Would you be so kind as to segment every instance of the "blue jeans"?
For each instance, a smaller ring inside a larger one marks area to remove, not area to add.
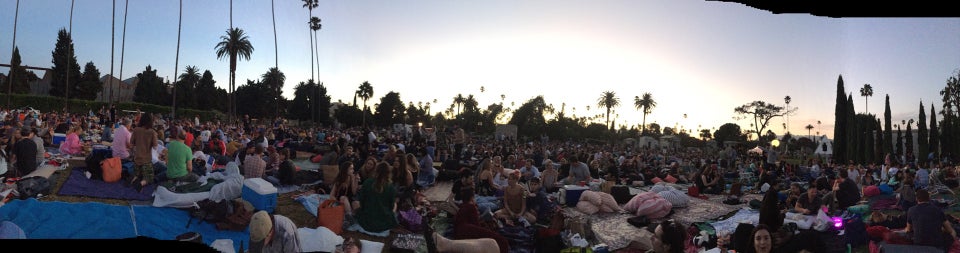
[[[431,168],[431,171],[427,171],[422,169],[419,171],[417,180],[416,181],[417,184],[423,187],[426,187],[434,184],[437,176],[438,170],[434,168]]]

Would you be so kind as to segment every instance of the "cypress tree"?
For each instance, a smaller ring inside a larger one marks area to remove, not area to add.
[[[939,152],[939,142],[940,138],[938,130],[938,124],[936,116],[935,107],[931,103],[930,121],[929,136],[929,152],[933,155],[931,159],[937,159]],[[924,154],[925,157],[929,154]]]
[[[883,163],[884,156],[883,145],[885,142],[880,120],[879,118],[875,118],[874,129],[875,130],[872,134],[876,137],[874,148],[875,158],[875,162]]]
[[[846,159],[842,161],[852,160],[856,162],[860,161],[859,153],[857,152],[860,144],[859,138],[859,134],[858,134],[861,130],[857,121],[852,98],[852,94],[849,94],[847,100],[846,104],[847,108],[846,138],[845,145],[846,145],[845,158]]]
[[[927,160],[927,156],[929,152],[928,131],[926,120],[926,114],[924,106],[922,100],[919,106],[918,127],[918,152],[916,156],[920,162],[920,165],[926,165]]]
[[[897,132],[895,149],[894,150],[896,155],[896,159],[899,161],[899,156],[903,154],[903,142],[902,133],[900,125],[897,125]]]
[[[890,103],[889,94],[886,95],[884,118],[884,139],[885,143],[883,143],[883,151],[885,156],[894,152],[893,147],[893,142],[892,129],[891,118]]]
[[[912,118],[907,124],[906,129],[904,141],[905,143],[905,147],[904,153],[906,157],[914,157],[915,153],[914,152],[914,144],[913,140],[912,127],[913,122]],[[907,163],[915,161],[912,159],[907,159],[905,162]]]
[[[844,161],[846,134],[847,108],[846,103],[848,103],[846,93],[844,90],[842,75],[838,77],[837,87],[837,91],[835,109],[835,124],[833,138],[833,156],[835,161]]]

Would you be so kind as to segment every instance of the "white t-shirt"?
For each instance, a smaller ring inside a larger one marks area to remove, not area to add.
[[[208,142],[211,136],[211,131],[207,130],[205,130],[200,133],[200,137],[201,141],[206,142]]]

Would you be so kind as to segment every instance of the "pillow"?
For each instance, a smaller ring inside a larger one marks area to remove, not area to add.
[[[870,197],[880,195],[880,189],[876,186],[870,185],[872,186],[867,186],[863,191],[864,198],[865,197]]]
[[[601,207],[601,211],[608,212],[619,212],[623,210],[616,201],[614,197],[611,194],[600,192],[597,193],[602,201]]]
[[[661,182],[651,187],[650,191],[658,193],[663,191],[667,191],[671,190],[671,187],[667,186],[665,183]]]
[[[643,192],[634,196],[628,203],[623,206],[623,209],[629,212],[636,212],[641,203],[642,203],[647,200],[655,197],[659,197],[656,193],[652,192]]]
[[[669,190],[671,191],[666,191],[658,192],[658,195],[666,200],[671,203],[672,207],[687,207],[689,202],[689,198],[683,192],[674,190]]]
[[[600,207],[591,203],[587,201],[579,201],[576,206],[577,210],[583,213],[588,214],[594,214],[600,211]]]
[[[664,180],[670,183],[675,183],[679,180],[677,179],[671,175],[668,175]]]
[[[602,200],[600,195],[596,192],[594,191],[586,190],[581,193],[579,202],[588,202],[595,206],[599,206],[602,204]]]
[[[672,204],[665,199],[658,196],[660,195],[655,195],[655,197],[648,199],[639,205],[636,212],[636,216],[645,216],[652,219],[661,218],[667,216],[670,212],[672,208]]]
[[[382,249],[384,245],[383,243],[364,240],[360,239],[361,247],[361,253],[377,253],[382,252]]]
[[[654,177],[656,178],[651,179],[651,182],[655,183],[654,184],[662,182],[663,180],[658,177]]]

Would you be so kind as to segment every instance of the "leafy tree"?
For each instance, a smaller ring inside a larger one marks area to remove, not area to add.
[[[960,109],[960,69],[953,74],[955,75],[948,78],[946,85],[940,92],[941,97],[942,95],[943,108],[941,112],[943,119],[940,123],[940,129],[941,139],[939,143],[943,144],[940,151],[942,155],[947,155],[956,156],[960,150],[960,145],[955,145],[960,142],[960,134],[957,133],[960,131]]]
[[[931,103],[930,121],[929,136],[929,149],[928,147],[929,152],[934,154],[933,158],[935,159],[939,153],[939,149],[940,145],[939,144],[940,138],[938,129],[937,122],[936,114],[934,105]],[[922,154],[923,156],[927,156],[927,154]]]
[[[643,114],[643,118],[641,126],[642,129],[640,134],[644,134],[646,131],[646,116],[652,112],[652,111],[657,105],[656,101],[652,98],[652,94],[648,92],[643,94],[642,98],[638,96],[635,96],[634,103],[636,109],[641,110]],[[706,133],[709,135],[709,132]]]
[[[928,139],[929,137],[928,130],[926,122],[926,112],[923,104],[921,100],[919,107],[918,124],[917,122],[918,132],[918,137],[917,141],[918,147],[918,152],[916,155],[920,162],[920,164],[925,164],[927,161],[927,155],[929,152],[929,143]]]
[[[237,102],[237,113],[240,115],[249,114],[251,118],[268,118],[273,114],[271,105],[272,101],[268,99],[264,99],[264,94],[270,94],[272,92],[269,86],[260,81],[255,81],[247,79],[247,84],[239,87],[235,93],[235,97]]]
[[[380,102],[375,110],[374,119],[377,125],[383,127],[387,127],[393,124],[398,124],[403,123],[406,109],[400,97],[400,94],[396,92],[391,91],[382,97]]]
[[[517,126],[519,135],[535,136],[539,136],[546,124],[544,115],[548,112],[552,112],[552,109],[548,107],[542,95],[529,100],[520,106],[514,113],[509,123]]]
[[[76,94],[76,98],[88,100],[95,100],[97,96],[103,89],[103,83],[100,79],[100,71],[96,67],[92,61],[87,63],[86,63],[82,77],[78,86],[76,90],[71,91],[71,94]]]
[[[601,97],[598,98],[597,105],[598,106],[606,109],[606,124],[608,129],[613,129],[610,121],[610,117],[611,109],[620,105],[620,99],[616,95],[615,91],[606,91],[602,93]]]
[[[52,53],[53,58],[52,60],[53,66],[51,70],[53,74],[50,84],[51,88],[49,92],[50,96],[62,97],[66,94],[65,89],[68,85],[71,91],[76,90],[76,85],[80,82],[81,74],[79,66],[76,58],[71,35],[62,27],[58,34],[57,42]],[[70,84],[66,85],[68,79]],[[70,97],[75,97],[71,93]],[[69,66],[69,74],[68,71],[68,64]]]
[[[139,80],[134,92],[134,101],[136,102],[152,104],[162,104],[165,98],[169,96],[169,94],[162,79],[157,76],[157,70],[148,65],[144,71],[137,74],[137,79]]]
[[[701,129],[700,131],[700,135],[699,135],[701,139],[705,140],[713,138],[712,137],[712,136],[709,129]]]
[[[661,130],[661,126],[657,123],[651,123],[648,128],[648,131],[653,137],[658,138],[662,135]]]
[[[354,106],[341,106],[334,112],[334,116],[338,122],[347,126],[358,126],[362,124],[362,118],[363,112],[358,108]]]
[[[25,67],[21,66],[21,56],[18,47],[15,47],[10,64],[12,66],[9,71],[11,78],[6,78],[5,82],[0,82],[2,88],[2,92],[7,92],[9,88],[8,86],[12,83],[12,93],[21,94],[30,93],[30,89],[29,82],[32,81],[31,75],[35,80],[36,75],[31,72],[27,71]]]
[[[763,101],[753,101],[755,102],[748,103],[735,108],[734,111],[738,115],[734,117],[739,120],[752,118],[754,122],[754,127],[757,133],[762,133],[767,127],[772,119],[777,117],[781,117],[796,110],[797,109],[786,109],[783,107],[773,104],[769,104]]]
[[[289,118],[301,121],[305,121],[315,117],[316,106],[312,105],[311,100],[311,92],[314,88],[313,80],[311,79],[309,83],[301,82],[294,87],[294,97],[287,112]]]
[[[216,81],[213,79],[212,74],[209,70],[205,70],[196,83],[195,92],[195,108],[202,109],[221,109],[217,107],[228,102],[227,101],[218,99],[217,92]],[[190,67],[188,67],[186,72],[190,73]]]

